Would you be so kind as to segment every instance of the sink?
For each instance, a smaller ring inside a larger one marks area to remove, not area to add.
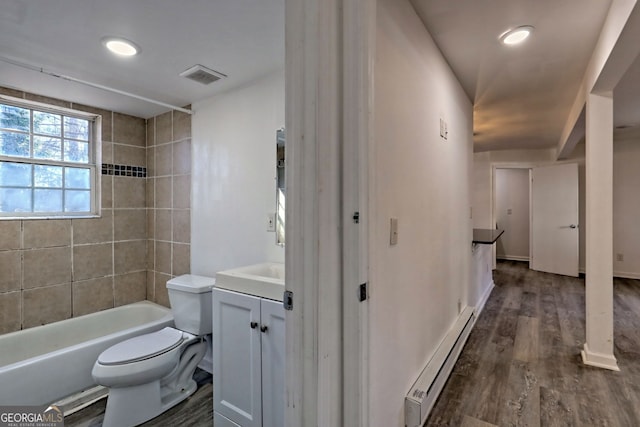
[[[283,300],[284,287],[285,281],[285,272],[283,263],[277,263],[269,262],[245,266],[218,272],[216,275],[216,283],[215,287],[279,301]]]
[[[273,279],[281,280],[284,286],[284,277],[285,273],[284,268],[284,264],[280,263],[262,263],[238,268],[224,272],[222,273],[227,273],[229,272]]]

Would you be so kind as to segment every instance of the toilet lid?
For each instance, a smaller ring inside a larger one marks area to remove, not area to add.
[[[181,331],[168,327],[159,331],[131,338],[117,344],[109,348],[100,354],[98,358],[98,362],[103,365],[113,365],[130,363],[150,358],[166,352],[180,345],[183,339],[183,335]]]

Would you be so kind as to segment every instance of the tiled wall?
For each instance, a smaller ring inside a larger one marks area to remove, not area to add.
[[[147,239],[145,178],[102,174],[102,214],[100,218],[89,219],[39,220],[0,220],[0,333],[9,332],[146,299],[146,263]],[[146,123],[144,119],[7,89],[0,87],[0,93],[95,113],[102,114],[102,161],[107,164],[142,167],[146,167]]]
[[[182,112],[172,111],[147,120],[147,209],[148,240],[147,249],[148,258],[147,291],[147,299],[169,307],[166,283],[170,278],[190,272],[191,154],[191,116]]]

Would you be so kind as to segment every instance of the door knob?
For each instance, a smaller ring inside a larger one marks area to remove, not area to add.
[[[250,325],[251,329],[255,329],[258,325],[258,323],[256,322],[250,322]]]
[[[268,326],[264,325],[262,326],[261,326],[260,330],[262,331],[260,332],[266,333],[268,329]]]
[[[572,229],[574,229],[578,227],[577,225],[573,224],[572,223],[569,227]]]

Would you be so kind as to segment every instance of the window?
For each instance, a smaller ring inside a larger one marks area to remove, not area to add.
[[[99,208],[99,171],[96,167],[100,142],[99,134],[100,116],[0,96],[0,218],[59,217],[88,216],[97,215]]]

